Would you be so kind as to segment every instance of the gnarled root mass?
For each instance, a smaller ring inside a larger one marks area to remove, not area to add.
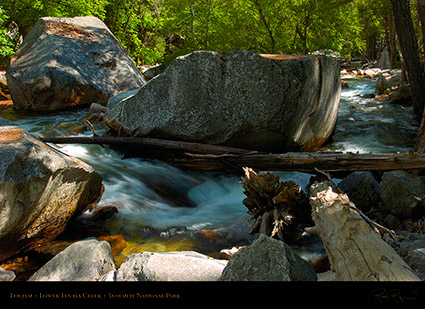
[[[307,198],[300,186],[291,181],[280,182],[278,177],[269,172],[258,174],[250,168],[244,168],[245,177],[242,181],[244,193],[247,197],[243,201],[244,205],[248,208],[248,212],[251,220],[255,222],[249,234],[261,233],[271,237],[278,236],[282,241],[284,237],[282,232],[284,226],[291,224],[294,218],[294,214],[293,210],[298,206],[307,201]]]

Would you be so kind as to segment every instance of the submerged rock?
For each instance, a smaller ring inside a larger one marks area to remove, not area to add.
[[[101,197],[102,187],[102,177],[94,171],[92,167],[78,160],[56,151],[11,122],[0,117],[0,213],[0,260],[4,260],[22,249],[30,249],[54,238],[64,230],[67,223],[73,216],[78,215],[88,205],[96,201]]]
[[[95,238],[90,238],[74,243],[59,253],[29,278],[28,281],[98,281],[101,277],[116,269],[113,260],[109,243],[105,241],[100,241]]]
[[[34,110],[57,110],[79,105],[90,104],[94,102],[105,105],[110,97],[129,90],[140,87],[146,83],[142,75],[137,69],[131,59],[116,38],[102,21],[95,17],[84,17],[64,18],[42,17],[34,26],[25,38],[24,42],[11,61],[11,65],[7,71],[7,81],[15,107]]]
[[[292,249],[283,242],[269,237],[260,233],[260,237],[249,246],[240,250],[231,257],[220,278],[220,281],[316,281],[317,277],[316,273],[310,264],[297,255]]]
[[[261,55],[247,51],[228,52],[224,53],[199,51],[178,58],[161,74],[152,79],[143,87],[124,96],[119,100],[112,98],[108,104],[109,111],[105,118],[106,124],[121,135],[128,135],[157,138],[167,138],[267,151],[312,150],[319,148],[332,134],[337,117],[341,87],[338,60],[323,56],[307,56]]]
[[[227,263],[225,260],[218,260],[193,251],[182,251],[180,252],[166,252],[162,253],[144,252],[130,255],[117,271],[115,278],[116,281],[217,281]]]

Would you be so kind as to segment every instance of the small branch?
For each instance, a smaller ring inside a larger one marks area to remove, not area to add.
[[[330,175],[330,174],[318,169],[317,167],[314,167],[314,170],[319,173],[325,176],[328,180],[330,182],[334,185],[336,186],[336,185],[333,181],[331,176]]]
[[[85,120],[85,121],[90,127],[93,134],[93,137],[97,137],[97,134],[95,132],[94,126],[91,124],[89,120]]]
[[[366,216],[361,210],[356,207],[354,207],[350,206],[350,208],[358,212],[361,217],[375,230],[375,228],[380,229],[390,234],[392,238],[396,238],[397,236],[395,232],[395,231],[389,229],[377,223]]]

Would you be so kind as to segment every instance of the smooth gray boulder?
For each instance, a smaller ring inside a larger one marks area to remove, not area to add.
[[[13,255],[23,249],[31,249],[58,236],[65,228],[68,221],[73,217],[81,213],[86,206],[100,199],[102,192],[102,177],[94,171],[92,167],[76,159],[59,152],[37,139],[21,128],[10,121],[0,117],[0,257],[0,261]]]
[[[158,138],[166,138],[274,152],[298,150],[308,151],[318,149],[332,134],[336,122],[341,89],[339,60],[323,56],[307,56],[261,55],[244,50],[240,51],[220,53],[207,51],[198,51],[175,59],[165,71],[151,80],[143,87],[121,100],[112,99],[108,105],[109,111],[105,118],[105,123],[119,135]]]
[[[247,247],[242,249],[231,257],[220,278],[220,281],[317,281],[317,276],[311,265],[300,257],[288,246],[284,242],[269,237],[261,233],[259,238]]]
[[[110,97],[129,90],[143,86],[146,82],[143,76],[137,69],[130,57],[109,29],[100,19],[90,16],[85,17],[63,18],[41,17],[25,38],[23,44],[11,60],[11,65],[7,71],[7,81],[15,108],[46,111],[63,109],[79,105],[98,103],[105,105]]]
[[[108,242],[99,240],[95,238],[88,238],[74,243],[56,255],[28,279],[28,281],[97,281],[103,276],[115,270],[115,264],[112,257],[111,248]]]
[[[115,280],[118,281],[217,281],[227,263],[227,260],[218,260],[193,251],[183,251],[179,252],[167,252],[161,253],[145,252],[129,255],[126,260],[120,267],[116,273]]]

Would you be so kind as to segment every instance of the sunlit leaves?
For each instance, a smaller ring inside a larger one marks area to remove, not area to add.
[[[309,53],[318,50],[334,50],[344,56],[361,55],[366,48],[366,40],[371,36],[376,36],[377,41],[384,36],[384,32],[389,26],[391,13],[388,0],[159,0],[0,0],[0,5],[6,17],[0,25],[2,35],[13,21],[18,25],[20,34],[25,35],[40,16],[64,16],[69,17],[87,15],[96,16],[103,20],[117,37],[137,64],[151,64],[164,61],[168,62],[176,56],[200,49],[221,51],[247,49],[263,53]],[[0,40],[2,52],[11,54],[8,44],[3,34]]]
[[[11,57],[13,55],[14,51],[13,49],[14,45],[13,41],[8,32],[8,28],[4,26],[6,22],[8,18],[8,17],[3,9],[0,6],[0,57],[7,58]]]

